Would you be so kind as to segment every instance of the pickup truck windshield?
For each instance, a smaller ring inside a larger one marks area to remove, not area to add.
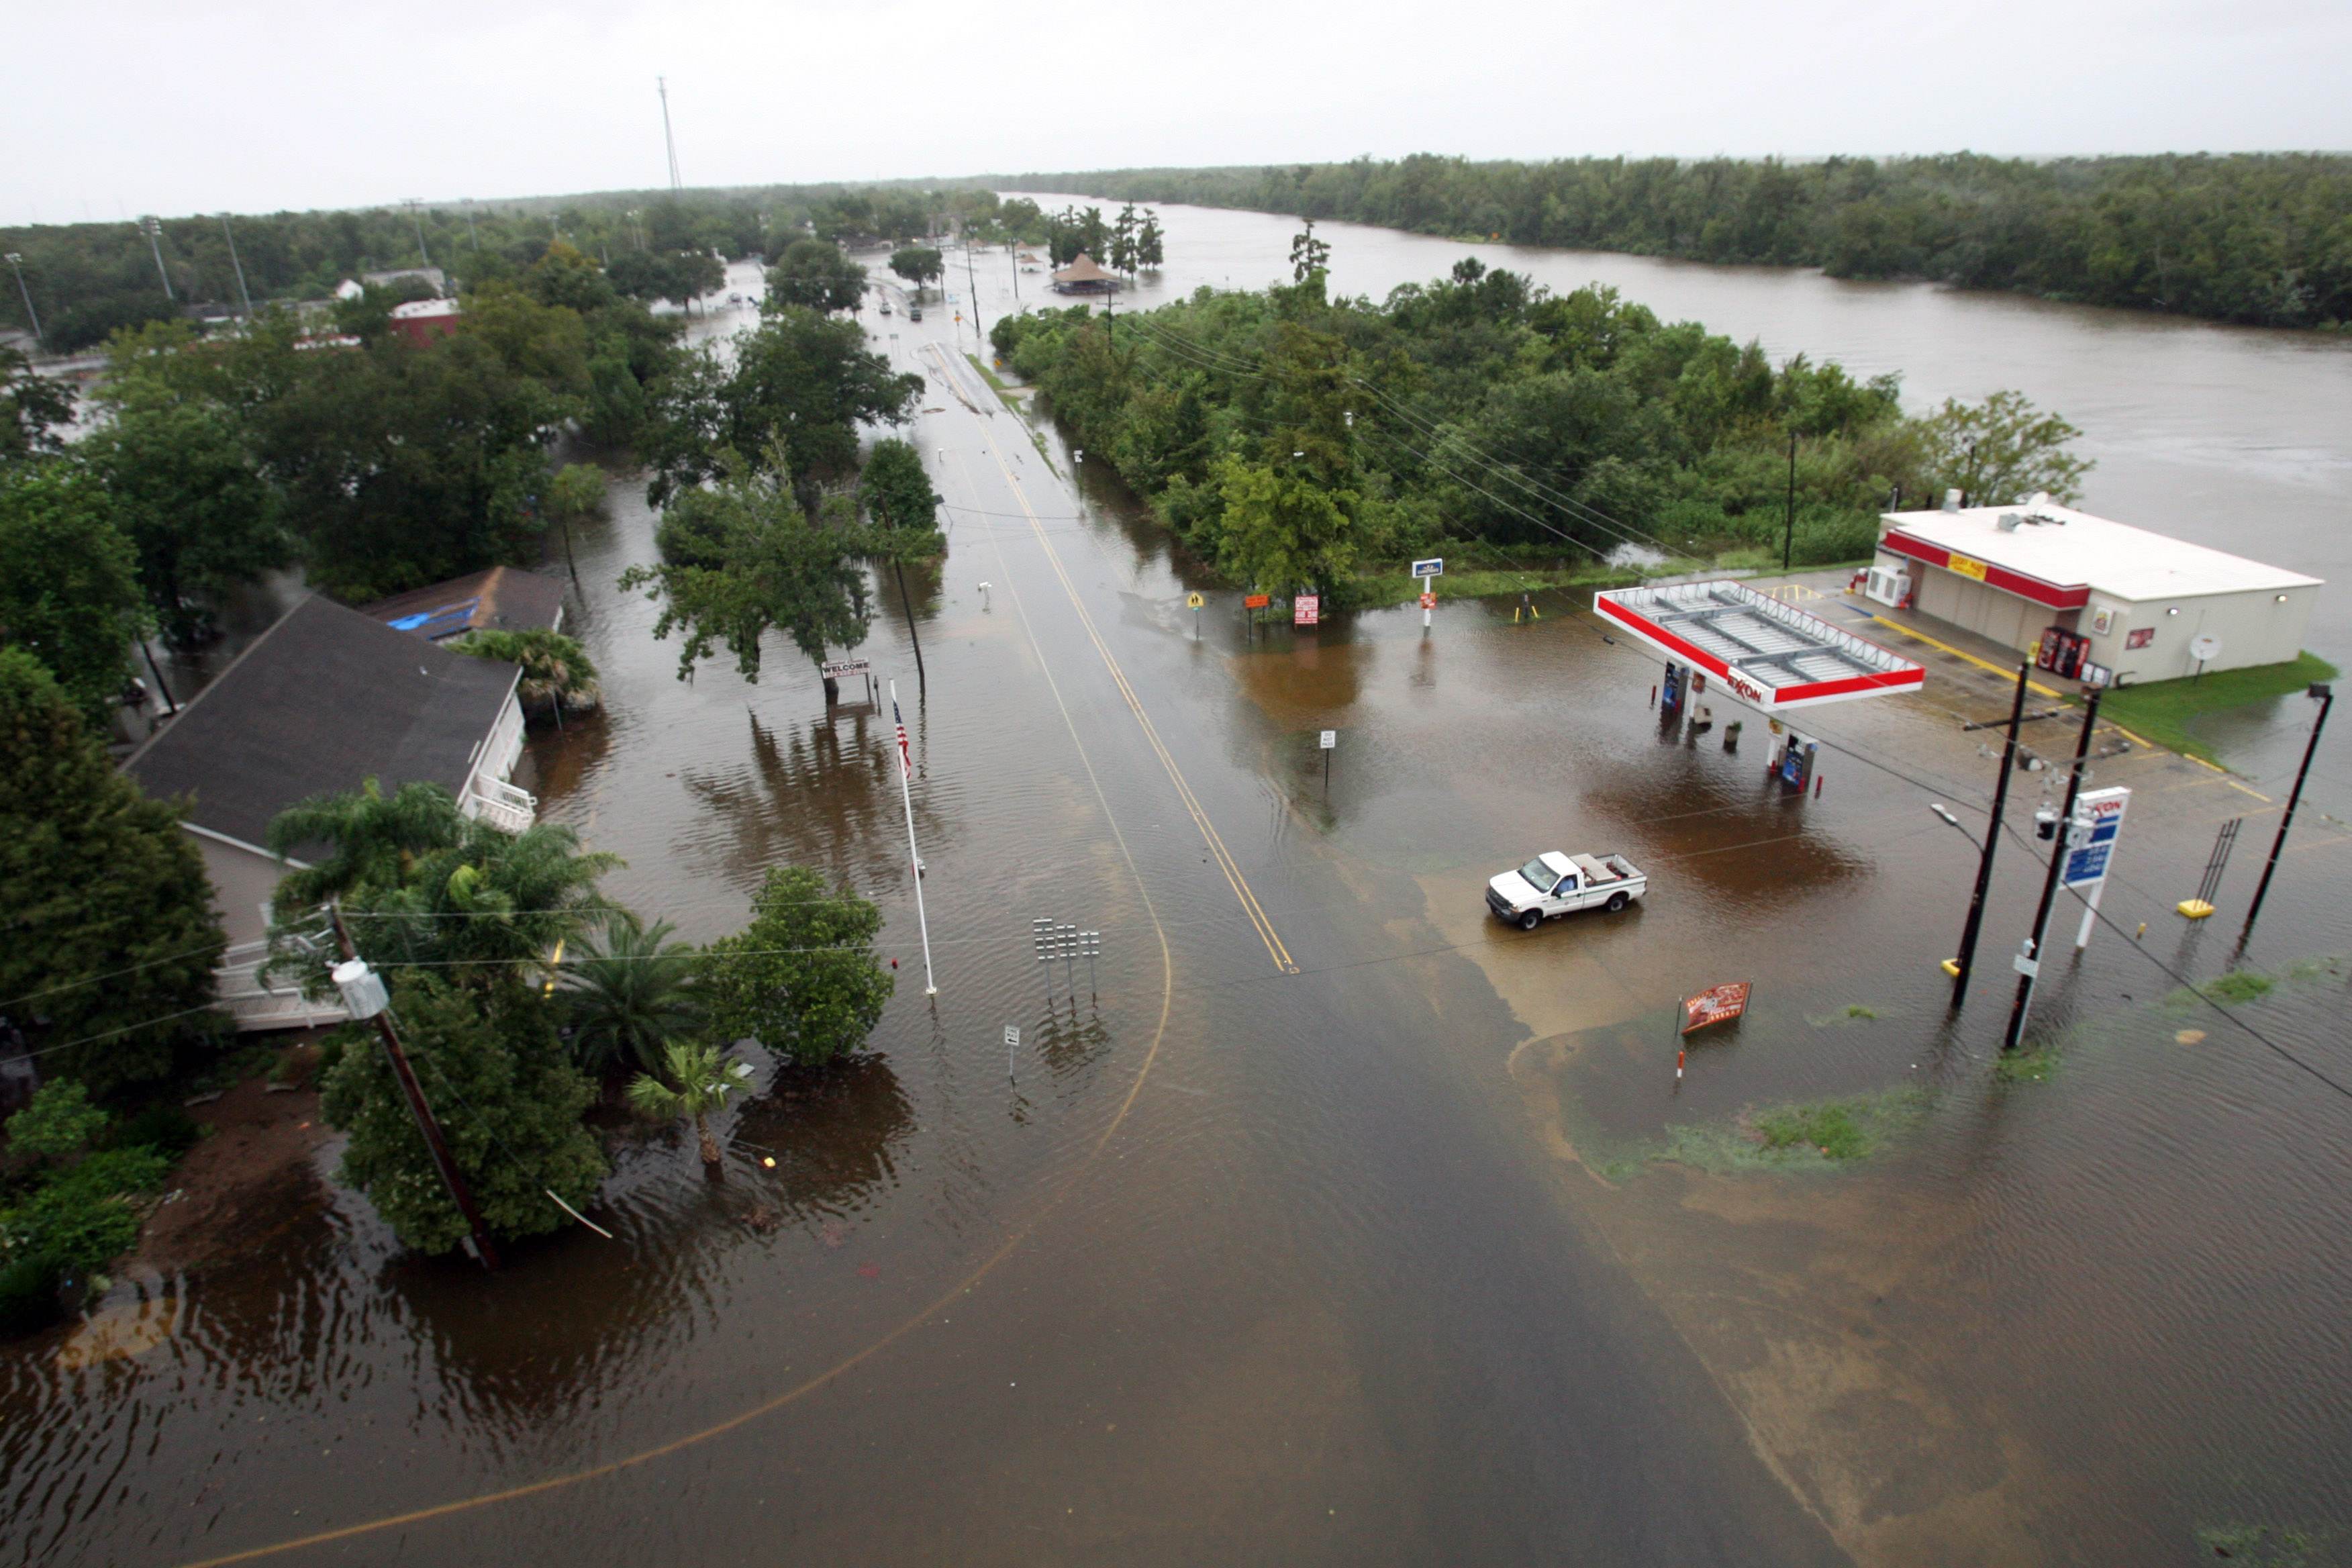
[[[1519,869],[1517,874],[1541,893],[1549,893],[1559,879],[1559,874],[1554,872],[1538,858],[1528,862]]]

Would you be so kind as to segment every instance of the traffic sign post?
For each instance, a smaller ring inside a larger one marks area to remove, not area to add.
[[[1319,746],[1324,759],[1324,781],[1325,792],[1328,796],[1331,754],[1336,748],[1337,731],[1333,730],[1323,730],[1319,735]]]
[[[1441,558],[1413,561],[1410,572],[1413,581],[1423,584],[1419,595],[1420,605],[1423,612],[1423,625],[1425,632],[1432,626],[1432,614],[1436,600],[1433,589],[1427,585],[1443,574],[1444,563]]]
[[[1195,641],[1199,641],[1200,632],[1200,613],[1204,604],[1204,596],[1197,591],[1188,594],[1187,605],[1195,611]]]

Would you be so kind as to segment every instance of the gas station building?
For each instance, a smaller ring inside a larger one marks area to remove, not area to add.
[[[2061,506],[2039,496],[2016,505],[1887,513],[1864,591],[1878,604],[1908,608],[2033,656],[2042,668],[2095,685],[2144,683],[2294,659],[2300,654],[2321,580]]]

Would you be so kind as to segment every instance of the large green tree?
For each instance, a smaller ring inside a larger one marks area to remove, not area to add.
[[[209,626],[211,605],[222,592],[286,563],[292,543],[278,521],[276,496],[259,473],[232,412],[210,401],[184,397],[169,387],[136,376],[116,379],[106,395],[113,416],[81,445],[85,459],[113,503],[111,515],[134,545],[145,603],[165,636],[184,647],[195,641]]]
[[[768,304],[771,309],[797,308],[826,313],[854,310],[862,299],[866,284],[866,268],[851,260],[837,246],[821,239],[808,238],[793,242],[767,276]]]
[[[35,373],[26,356],[13,346],[0,346],[0,465],[62,450],[65,444],[60,429],[71,422],[75,395],[67,384]]]
[[[92,723],[105,724],[129,676],[131,646],[143,609],[134,548],[115,525],[113,506],[99,483],[78,467],[60,459],[0,465],[0,646],[21,648],[45,665]]]
[[[870,547],[866,532],[834,505],[811,517],[780,481],[740,467],[713,485],[676,495],[656,536],[664,559],[659,565],[632,567],[619,581],[625,590],[643,589],[663,606],[653,633],[658,640],[684,632],[677,676],[690,679],[695,666],[721,647],[734,655],[739,673],[756,682],[763,665],[763,639],[770,630],[782,631],[811,662],[822,664],[831,651],[856,647],[865,638],[870,614],[860,556]]]
[[[0,1011],[30,1030],[37,1048],[60,1047],[43,1063],[103,1091],[159,1076],[170,1068],[174,1044],[205,1035],[214,994],[213,971],[225,943],[200,854],[172,805],[144,798],[132,780],[116,768],[63,689],[29,653],[0,648]]]
[[[920,289],[925,284],[942,277],[945,261],[940,249],[930,247],[905,247],[895,250],[888,260],[891,270]]]
[[[2081,433],[2063,418],[2037,408],[2021,392],[2009,390],[1993,393],[1983,404],[1970,405],[1951,399],[1922,424],[1928,468],[1938,489],[1963,489],[1972,506],[2020,503],[2037,491],[2046,491],[2057,501],[2069,504],[2079,497],[2082,479],[2094,464],[2065,450]]]
[[[896,437],[877,441],[869,452],[858,480],[857,498],[861,508],[893,545],[902,542],[914,553],[929,553],[938,547],[928,538],[938,531],[937,512],[941,499],[934,489],[919,450],[910,443]]]
[[[717,478],[734,458],[815,486],[845,479],[857,469],[861,426],[904,424],[925,384],[919,375],[893,373],[886,358],[870,351],[863,330],[855,321],[832,319],[812,309],[791,306],[770,310],[759,329],[733,340],[731,363],[707,348],[690,355],[662,383],[660,424],[643,449],[656,470],[647,494],[658,505],[678,490]],[[813,489],[802,500],[814,507]]]
[[[828,889],[821,874],[806,867],[771,868],[753,904],[751,923],[742,931],[710,945],[701,963],[713,1037],[728,1041],[751,1037],[773,1053],[803,1066],[820,1066],[863,1047],[894,989],[893,976],[875,956],[871,946],[882,921],[875,907],[848,889]]]
[[[698,952],[691,944],[672,940],[675,929],[666,921],[648,927],[634,913],[617,910],[607,921],[601,935],[585,935],[573,942],[562,965],[561,999],[572,1029],[572,1048],[583,1068],[595,1073],[629,1062],[646,1071],[660,1071],[670,1044],[698,1034],[706,1017],[698,986]]]
[[[571,1222],[551,1194],[576,1208],[591,1203],[607,1168],[595,1139],[581,1122],[596,1092],[589,1079],[570,1063],[554,1027],[554,1011],[530,988],[508,980],[484,988],[459,986],[428,971],[394,971],[393,1016],[425,1098],[489,1232],[502,1239],[544,1234]],[[329,1124],[350,1134],[339,1177],[362,1190],[405,1246],[425,1253],[447,1252],[469,1234],[466,1219],[448,1194],[377,1040],[373,1025],[348,1026],[331,1037],[320,1108]]]

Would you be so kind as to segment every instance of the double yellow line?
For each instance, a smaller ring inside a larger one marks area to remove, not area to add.
[[[1080,622],[1207,846],[1213,859],[1281,973],[1297,973],[1298,967],[1196,795],[1096,625],[1037,515],[991,435],[983,429],[982,437],[1029,521],[1034,535]]]

